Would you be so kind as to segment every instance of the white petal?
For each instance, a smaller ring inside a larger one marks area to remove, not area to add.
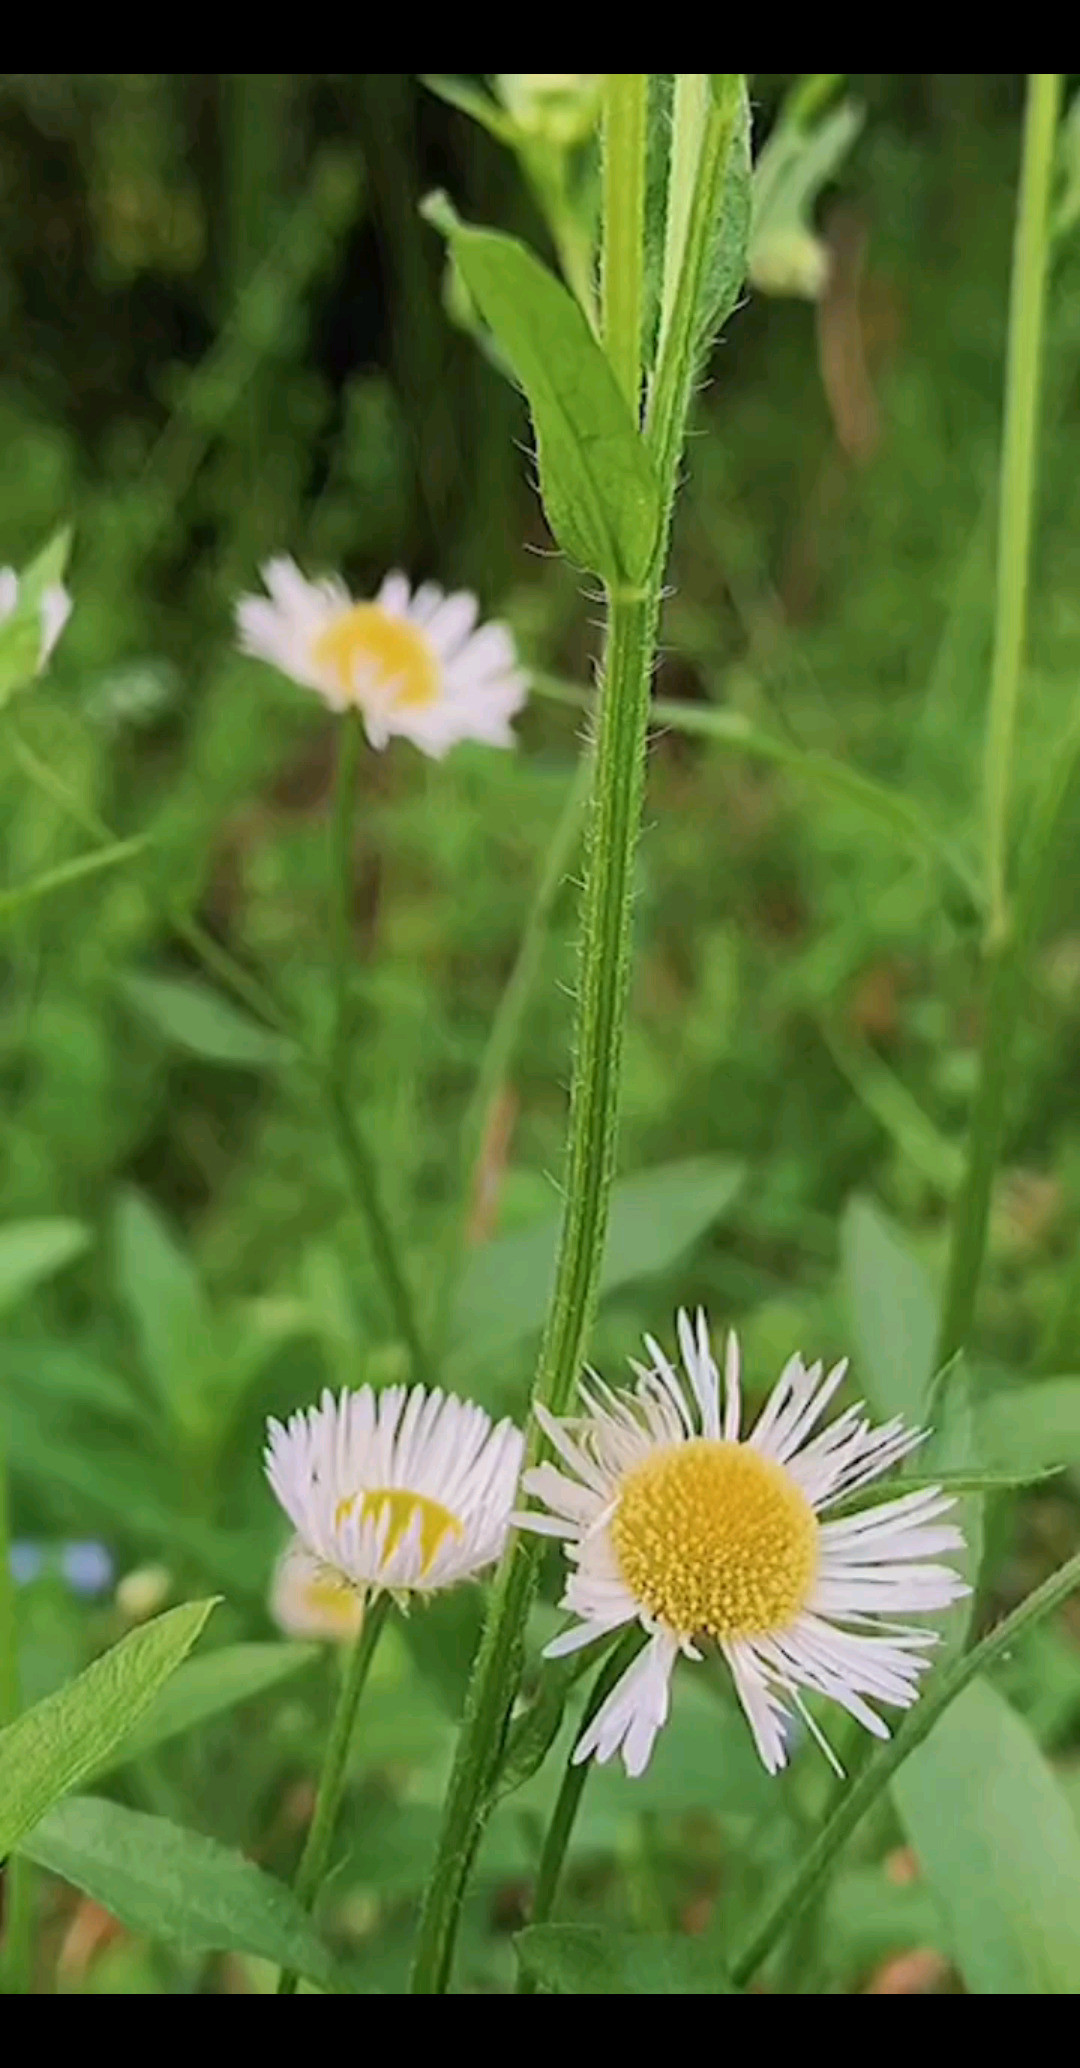
[[[678,1652],[677,1640],[663,1633],[653,1636],[625,1673],[583,1734],[573,1754],[574,1763],[581,1763],[594,1754],[599,1764],[607,1762],[621,1748],[627,1775],[637,1779],[647,1766],[655,1739],[667,1718],[670,1702],[670,1678]]]
[[[44,668],[70,616],[73,607],[70,595],[61,584],[48,586],[42,597],[42,638],[40,666]]]

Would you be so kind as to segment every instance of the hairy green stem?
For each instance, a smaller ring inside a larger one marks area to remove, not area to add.
[[[1015,733],[1027,617],[1046,297],[1051,251],[1050,206],[1063,75],[1029,75],[1011,286],[999,500],[994,642],[985,760],[986,857],[989,899],[989,936],[992,950],[1007,932],[1009,808]]]
[[[532,1398],[557,1413],[565,1409],[583,1357],[595,1309],[614,1167],[624,1017],[629,975],[634,860],[640,825],[649,690],[662,572],[658,561],[645,592],[609,592],[606,648],[588,823],[575,1060],[572,1084],[565,1203],[554,1282]],[[538,1548],[512,1537],[497,1572],[467,1698],[433,1871],[426,1891],[415,1948],[411,1987],[414,1994],[442,1994],[448,1984],[463,1892],[491,1801],[521,1668],[526,1618],[537,1576]],[[625,323],[630,297],[614,292],[610,275],[615,252],[644,243],[641,213],[631,224],[604,222],[602,276],[607,280],[605,307],[617,306]],[[605,179],[605,207],[643,209],[644,164],[618,185]],[[625,377],[629,378],[628,337],[621,334],[604,348],[617,344]],[[645,134],[635,126],[624,133],[644,159]],[[534,1461],[541,1442],[533,1421],[527,1455]]]
[[[658,597],[657,589],[646,599],[609,597],[608,637],[587,844],[576,1056],[572,1088],[566,1196],[554,1286],[532,1399],[557,1413],[564,1411],[584,1354],[595,1308],[613,1171],[625,1001],[628,982],[633,861],[640,821],[649,681]],[[536,1579],[538,1549],[513,1537],[496,1575],[466,1705],[434,1869],[427,1890],[415,1949],[412,1991],[421,1994],[441,1994],[447,1987],[461,1899],[492,1795],[509,1717],[520,1677],[526,1618]],[[526,1462],[535,1463],[542,1441],[532,1422]]]
[[[329,1735],[313,1815],[294,1881],[295,1894],[305,1909],[312,1909],[327,1871],[342,1796],[357,1712],[376,1647],[390,1609],[392,1597],[381,1592],[367,1605],[361,1630],[347,1659]],[[295,1994],[299,1978],[294,1972],[282,1970],[276,1993],[283,1995]]]
[[[971,1681],[1009,1651],[1023,1633],[1055,1609],[1080,1585],[1080,1556],[1076,1554],[965,1655],[943,1670],[901,1724],[892,1739],[880,1747],[848,1788],[780,1894],[770,1903],[731,1964],[731,1976],[738,1987],[745,1987],[822,1886],[843,1846],[886,1788],[904,1761],[926,1740],[940,1716]]]
[[[732,89],[710,98],[698,168],[699,188],[693,196],[666,349],[662,349],[652,401],[650,442],[661,490],[662,518],[652,570],[643,590],[610,590],[587,845],[575,1058],[571,1095],[565,1202],[554,1281],[531,1400],[555,1413],[565,1412],[584,1357],[596,1307],[614,1166],[625,1011],[629,979],[634,861],[640,824],[651,674],[677,469],[700,349],[699,316],[709,242],[734,133],[741,88],[739,75],[724,75]],[[415,1994],[443,1993],[448,1985],[462,1896],[494,1794],[507,1728],[520,1677],[527,1614],[537,1580],[539,1546],[512,1538],[497,1571],[470,1685],[433,1869],[422,1908],[410,1985]],[[629,175],[622,181],[604,180],[605,205],[618,211],[643,196],[643,178]],[[604,219],[602,277],[610,268],[609,254],[628,248],[627,226]],[[543,1445],[532,1417],[525,1462],[534,1463]]]
[[[572,1752],[566,1765],[555,1805],[542,1846],[530,1916],[531,1924],[542,1924],[550,1919],[561,1879],[565,1859],[586,1783],[593,1764],[592,1758],[575,1764]],[[582,1719],[582,1732],[587,1729],[620,1679],[638,1648],[638,1632],[614,1647],[602,1665],[592,1688]],[[523,1968],[519,1974],[515,1993],[523,1995],[535,1994],[538,1984]]]

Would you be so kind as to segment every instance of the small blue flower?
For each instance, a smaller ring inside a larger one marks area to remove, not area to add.
[[[44,1567],[45,1559],[41,1547],[25,1541],[15,1541],[10,1548],[10,1569],[16,1585],[26,1585],[39,1577]]]
[[[99,1542],[91,1540],[66,1544],[61,1553],[61,1572],[73,1590],[80,1595],[93,1596],[106,1592],[112,1585],[114,1577],[114,1563],[106,1547]]]

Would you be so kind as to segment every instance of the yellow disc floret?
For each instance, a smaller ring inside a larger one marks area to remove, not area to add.
[[[421,1559],[421,1576],[428,1572],[444,1539],[449,1535],[460,1539],[463,1534],[462,1524],[447,1508],[432,1498],[405,1488],[375,1488],[338,1502],[334,1525],[339,1528],[359,1503],[361,1520],[373,1519],[376,1523],[384,1513],[388,1515],[388,1525],[382,1549],[382,1561],[386,1562],[404,1539],[416,1517],[420,1517],[419,1544]]]
[[[420,708],[436,700],[439,687],[438,665],[434,651],[422,631],[406,620],[392,616],[376,603],[360,603],[349,608],[325,627],[314,642],[312,653],[316,665],[331,672],[342,692],[362,703],[371,696],[384,706]]]
[[[810,1503],[784,1468],[746,1445],[701,1438],[662,1449],[624,1476],[610,1531],[622,1578],[650,1616],[683,1638],[699,1634],[721,1639],[757,1636],[785,1627],[805,1604],[817,1571],[819,1529]]]

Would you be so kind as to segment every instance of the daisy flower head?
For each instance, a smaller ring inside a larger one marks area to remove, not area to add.
[[[455,743],[470,739],[501,748],[514,746],[511,720],[526,700],[528,678],[518,666],[512,635],[501,623],[477,627],[478,601],[466,591],[448,595],[432,582],[413,590],[402,573],[388,574],[374,600],[355,600],[336,577],[309,581],[290,558],[278,557],[261,569],[267,595],[241,597],[235,612],[241,650],[266,661],[299,684],[317,692],[333,710],[359,709],[371,746],[382,750],[395,735],[408,739],[430,757],[441,759]]]
[[[71,614],[72,599],[65,587],[58,582],[47,585],[40,594],[28,650],[26,675],[36,675],[43,671]],[[4,566],[0,571],[0,637],[6,624],[15,631],[15,621],[20,613],[20,580],[14,568]]]
[[[430,1594],[474,1577],[498,1558],[504,1544],[522,1461],[523,1437],[509,1420],[495,1425],[481,1407],[434,1390],[393,1386],[378,1393],[368,1386],[335,1397],[327,1390],[318,1406],[293,1415],[286,1424],[269,1421],[265,1461],[269,1483],[296,1530],[300,1546],[320,1566],[324,1579],[335,1577],[363,1596],[384,1590],[400,1598]]]
[[[648,1640],[586,1730],[573,1757],[606,1761],[620,1750],[629,1775],[643,1773],[669,1709],[671,1676],[678,1656],[700,1661],[704,1641],[725,1658],[764,1765],[773,1774],[787,1763],[793,1710],[839,1767],[803,1701],[803,1690],[832,1698],[878,1738],[890,1735],[875,1705],[905,1708],[913,1703],[937,1633],[895,1619],[943,1609],[970,1589],[938,1555],[964,1548],[960,1530],[941,1519],[955,1503],[937,1488],[918,1489],[829,1521],[829,1511],[902,1459],[924,1439],[897,1419],[875,1428],[857,1404],[821,1427],[824,1411],[845,1377],[846,1359],[827,1373],[795,1356],[786,1365],[751,1431],[741,1434],[739,1347],[729,1335],[722,1376],[713,1355],[706,1317],[677,1316],[681,1371],[650,1336],[632,1388],[615,1392],[594,1377],[580,1388],[583,1413],[563,1420],[537,1409],[538,1420],[560,1460],[527,1471],[522,1486],[547,1509],[514,1517],[520,1526],[561,1538],[571,1567],[562,1602],[578,1623],[547,1646],[547,1656],[563,1655],[637,1620]]]
[[[273,1619],[287,1637],[348,1644],[358,1635],[364,1618],[364,1596],[348,1579],[312,1556],[295,1536],[281,1555],[274,1572],[269,1604]]]

